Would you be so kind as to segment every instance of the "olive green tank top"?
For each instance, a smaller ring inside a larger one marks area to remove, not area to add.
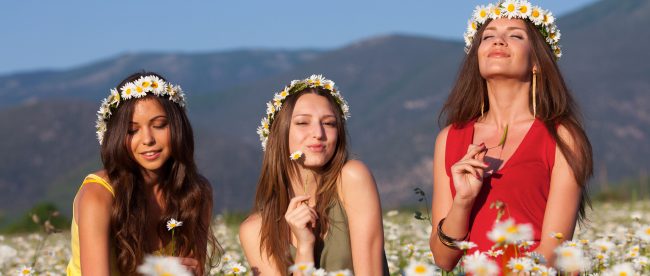
[[[342,205],[338,199],[334,199],[326,211],[329,218],[329,228],[323,240],[323,245],[320,256],[314,256],[317,267],[322,268],[329,272],[347,269],[354,272],[352,257],[350,236],[347,215]],[[389,275],[387,261],[384,252],[383,257],[383,275]],[[292,258],[295,258],[296,250],[292,244],[290,248]]]

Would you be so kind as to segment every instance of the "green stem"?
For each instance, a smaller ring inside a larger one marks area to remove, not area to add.
[[[172,237],[171,241],[172,245],[171,256],[173,257],[175,253],[175,238],[174,236],[175,228],[172,228]]]

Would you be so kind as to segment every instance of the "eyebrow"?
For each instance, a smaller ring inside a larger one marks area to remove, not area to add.
[[[312,117],[312,115],[310,114],[297,114],[292,117],[296,118],[295,117],[303,116]],[[327,114],[327,115],[322,116],[324,117],[336,117],[335,115],[331,114]]]
[[[153,118],[148,121],[151,122],[161,118],[168,119],[166,115],[159,115],[157,116],[156,116]],[[137,122],[131,121],[130,120],[130,124],[138,124]]]
[[[509,26],[511,27],[507,27],[506,30],[522,30],[526,31],[522,28],[514,26]],[[496,30],[496,27],[488,27],[484,30]]]

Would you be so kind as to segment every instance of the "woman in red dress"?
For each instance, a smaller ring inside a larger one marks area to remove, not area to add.
[[[468,240],[477,244],[476,250],[483,252],[490,250],[494,243],[487,235],[494,225],[498,210],[489,206],[496,201],[505,203],[505,218],[513,218],[517,224],[529,224],[532,228],[534,245],[527,250],[538,252],[552,265],[554,258],[554,250],[562,241],[557,233],[561,233],[564,239],[571,239],[577,220],[583,219],[585,206],[588,202],[585,186],[592,173],[592,159],[591,146],[580,121],[576,105],[555,61],[562,55],[558,45],[560,35],[550,13],[523,1],[506,1],[498,4],[478,7],[466,33],[467,55],[461,67],[458,78],[443,108],[441,115],[447,125],[437,136],[433,163],[434,189],[432,205],[434,227],[429,240],[436,264],[448,272],[456,266],[463,252],[454,245],[454,241]]]

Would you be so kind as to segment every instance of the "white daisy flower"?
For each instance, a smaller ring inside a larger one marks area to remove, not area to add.
[[[529,18],[535,25],[541,25],[543,24],[544,16],[544,10],[542,9],[538,6],[534,6],[533,8],[532,6],[531,12]]]
[[[520,1],[519,3],[518,10],[521,17],[519,18],[529,18],[532,12],[532,7],[529,1]]]
[[[164,95],[166,83],[162,80],[156,76],[151,75],[153,76],[149,76],[151,90],[155,95],[160,96]]]
[[[131,82],[126,84],[120,89],[121,91],[121,95],[123,99],[127,100],[133,98],[136,92],[135,85]]]
[[[118,107],[121,99],[120,100],[120,95],[116,88],[111,88],[110,91],[111,95],[107,98],[108,103],[111,105],[115,107]]]
[[[518,245],[519,247],[524,249],[528,249],[534,245],[535,243],[534,241],[526,240],[521,240],[523,241],[519,241]]]
[[[491,5],[488,6],[480,5],[475,8],[475,9],[473,13],[473,21],[477,21],[480,24],[484,24],[485,22],[489,17],[490,13]]]
[[[435,270],[433,266],[425,263],[413,261],[412,260],[406,268],[405,267],[404,275],[409,276],[431,275],[434,275]]]
[[[335,83],[333,81],[329,80],[325,79],[327,80],[324,80],[323,84],[323,88],[327,89],[328,90],[333,91],[335,88]]]
[[[18,270],[18,275],[25,276],[29,276],[33,275],[34,271],[32,267],[24,266]]]
[[[329,272],[328,276],[352,276],[352,273],[347,269],[343,270],[342,270],[331,272]]]
[[[151,76],[142,76],[137,80],[135,81],[135,85],[141,87],[146,94],[146,92],[150,92],[153,90],[152,85],[151,87],[152,81]]]
[[[555,18],[553,15],[551,11],[546,10],[544,13],[544,17],[543,18],[542,23],[548,26],[549,26],[555,22]]]
[[[559,29],[555,28],[551,28],[549,31],[548,38],[547,36],[546,40],[549,44],[553,44],[558,43],[561,37],[561,33],[560,33]]]
[[[476,244],[470,241],[455,241],[454,244],[461,250],[468,250],[478,246]]]
[[[327,272],[324,269],[320,268],[315,270],[314,270],[311,275],[314,276],[327,276]]]
[[[152,88],[150,86],[150,81],[144,79],[144,77],[141,77],[141,78],[135,81],[134,84],[134,97],[139,98],[146,96],[147,90]],[[143,85],[147,85],[146,87]]]
[[[498,250],[489,250],[485,252],[486,255],[491,257],[495,258],[499,256],[504,254],[504,251],[500,249]]]
[[[289,271],[293,273],[299,271],[303,274],[301,275],[311,275],[314,269],[314,265],[312,262],[308,262],[306,263],[298,263],[293,265],[289,267]]]
[[[627,263],[621,263],[614,266],[610,269],[606,270],[603,274],[603,275],[610,276],[628,276],[637,275],[633,268],[632,264],[625,262]]]
[[[182,221],[178,221],[173,218],[171,218],[171,219],[167,221],[166,226],[169,232],[170,231],[177,227],[179,227],[183,225],[183,223]]]
[[[241,263],[237,262],[229,262],[224,268],[224,272],[228,275],[242,275],[246,273],[247,271],[246,267],[244,267]]]
[[[562,55],[562,51],[559,45],[553,45],[552,49],[555,55],[558,59],[561,58]]]
[[[495,275],[499,275],[499,268],[495,262],[489,259],[484,255],[477,251],[473,253],[475,254],[467,255],[463,258],[463,267],[466,273],[470,273],[472,275],[480,276]]]
[[[476,33],[478,29],[478,24],[476,21],[470,20],[469,20],[467,24],[466,33],[469,35],[474,36]]]
[[[271,102],[267,102],[266,106],[267,106],[266,112],[267,116],[268,116],[272,115],[275,111],[275,107]]]
[[[158,256],[147,255],[144,259],[144,263],[137,268],[137,272],[144,275],[149,276],[167,276],[171,275],[178,276],[192,276],[192,274],[180,263],[180,259],[172,257]]]
[[[313,76],[312,74],[308,80],[308,82],[310,85],[317,86],[322,86],[324,79],[322,75],[316,75],[314,74]]]
[[[503,7],[502,11],[504,16],[510,19],[515,18],[521,18],[519,14],[519,4],[517,0],[506,0],[500,5]]]
[[[502,11],[502,6],[500,5],[494,5],[492,6],[491,7],[491,11],[489,15],[490,19],[496,19],[501,17],[503,12]]]
[[[598,239],[591,244],[592,248],[600,252],[604,252],[606,253],[615,248],[615,244],[613,242],[603,239]]]
[[[298,150],[298,151],[293,152],[290,156],[290,160],[291,160],[295,161],[299,159],[304,155],[303,152]]]
[[[489,239],[494,242],[498,244],[515,244],[520,241],[525,240],[531,240],[533,237],[533,230],[531,224],[515,224],[515,222],[511,217],[508,220],[495,222],[495,224],[491,231],[487,233]]]
[[[507,262],[507,267],[511,269],[512,271],[516,273],[525,272],[530,272],[530,271],[532,267],[532,261],[528,258],[512,258]]]
[[[531,269],[531,274],[537,276],[553,276],[557,275],[557,271],[554,268],[545,266],[543,265],[534,265]]]
[[[644,256],[641,256],[634,259],[633,262],[635,269],[640,270],[642,270],[648,267],[649,261],[649,259],[648,258]]]
[[[585,258],[582,250],[576,247],[564,246],[565,245],[555,248],[556,257],[556,261],[555,266],[559,268],[561,271],[568,272],[580,272],[584,268],[586,263],[589,261]]]

